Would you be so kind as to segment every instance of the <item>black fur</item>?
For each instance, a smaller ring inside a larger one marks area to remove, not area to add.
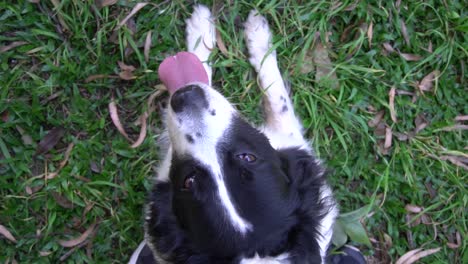
[[[217,156],[222,162],[224,181],[239,214],[253,225],[253,230],[244,236],[235,231],[215,198],[215,184],[211,172],[198,161],[188,156],[180,156],[174,153],[169,182],[156,182],[149,198],[149,217],[147,221],[147,231],[150,242],[164,259],[173,263],[238,263],[241,258],[253,257],[256,252],[262,257],[289,253],[292,263],[321,263],[319,246],[317,241],[319,237],[318,228],[319,224],[330,205],[328,201],[320,201],[320,188],[326,183],[322,171],[314,157],[306,151],[295,148],[278,150],[273,149],[264,135],[241,119],[236,117],[225,138],[230,141],[220,142],[217,147]],[[252,153],[258,158],[255,162],[250,163],[237,159],[237,154]],[[191,175],[196,179],[190,192],[184,188],[184,180]]]

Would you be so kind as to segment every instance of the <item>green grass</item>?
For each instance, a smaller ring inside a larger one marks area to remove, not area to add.
[[[425,263],[468,263],[467,237],[467,171],[447,160],[449,156],[467,164],[468,133],[464,130],[445,131],[440,128],[454,125],[456,116],[468,114],[467,64],[468,26],[465,1],[402,1],[398,9],[393,1],[359,1],[351,11],[346,9],[356,1],[335,1],[304,1],[300,4],[289,1],[232,1],[224,6],[219,14],[220,30],[229,53],[223,55],[218,49],[213,52],[214,83],[251,121],[260,122],[259,107],[260,96],[253,71],[247,60],[241,25],[251,7],[256,7],[267,17],[274,32],[280,66],[293,89],[294,103],[317,152],[331,170],[330,178],[343,213],[369,205],[371,210],[363,222],[372,241],[372,248],[352,241],[380,263],[394,261],[409,250],[421,247],[425,249],[441,247],[439,252],[421,260]],[[110,7],[98,8],[93,1],[61,1],[55,9],[51,1],[40,1],[37,5],[24,0],[0,3],[0,48],[21,40],[24,44],[0,53],[0,224],[6,227],[16,239],[16,244],[0,236],[0,262],[14,259],[20,263],[56,263],[62,257],[67,262],[125,262],[142,238],[142,206],[159,158],[157,140],[162,129],[160,107],[149,115],[147,137],[140,147],[132,150],[128,141],[118,133],[109,116],[108,103],[115,97],[121,119],[131,137],[137,138],[140,128],[133,123],[148,108],[146,101],[159,83],[156,69],[165,56],[184,50],[184,20],[190,15],[191,6],[180,0],[147,5],[134,16],[135,28],[124,26],[114,31],[118,23],[130,12],[135,2],[119,1]],[[315,32],[320,32],[322,42],[329,31],[330,56],[340,84],[338,89],[329,88],[332,80],[316,81],[314,73],[300,74],[303,65],[310,60],[309,49],[315,45]],[[394,132],[392,144],[386,155],[377,147],[384,137],[367,124],[380,109],[386,111],[383,120]],[[65,128],[64,135],[52,150],[35,156],[38,143],[54,127]],[[98,74],[115,75],[119,73],[118,60],[134,66],[136,79],[129,81],[109,77],[85,83],[87,77]],[[410,226],[405,218],[408,203],[421,207],[431,223]],[[73,252],[57,242],[77,237],[94,223],[98,223],[96,231]],[[395,124],[390,117],[389,92],[392,87],[419,94],[416,101],[406,95],[396,95],[395,106],[398,120]],[[432,92],[418,93],[416,84],[435,69],[441,72]],[[415,131],[414,119],[423,114],[429,125],[406,141],[399,141],[395,134]],[[44,179],[44,173],[57,171],[70,143],[74,144],[67,163],[54,179]],[[152,32],[152,45],[148,62],[144,58],[143,46],[148,31]],[[407,61],[398,55],[397,51],[421,55],[420,61]],[[370,46],[366,28],[362,24],[373,25],[372,43]],[[463,240],[457,249],[446,244],[455,243],[457,231]],[[389,42],[396,51],[386,55],[383,44]],[[405,40],[401,25],[402,19],[407,28],[409,44]],[[61,205],[57,193],[69,201]],[[425,51],[432,42],[433,53]],[[137,48],[129,54],[129,47]]]

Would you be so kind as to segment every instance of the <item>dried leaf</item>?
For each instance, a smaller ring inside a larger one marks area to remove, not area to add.
[[[22,140],[25,146],[26,145],[33,145],[33,140],[31,136],[29,134],[25,133],[24,129],[23,129],[19,126],[17,124],[16,128],[21,135]]]
[[[98,8],[102,8],[108,6],[114,5],[117,1],[118,0],[96,0],[95,3]]]
[[[451,249],[456,249],[460,247],[460,244],[450,243],[452,242],[447,242],[446,246],[447,244],[447,248],[448,247]]]
[[[221,35],[220,31],[217,28],[216,30],[216,43],[219,49],[223,55],[228,56],[228,52],[224,42]]]
[[[136,148],[142,144],[146,136],[147,130],[147,122],[148,114],[149,113],[145,112],[140,116],[140,121],[141,125],[140,132],[138,139],[131,145],[131,148]]]
[[[85,232],[78,237],[70,240],[59,240],[58,242],[61,246],[66,247],[74,247],[80,244],[86,240],[93,232],[96,226],[96,223],[93,223]]]
[[[372,128],[377,126],[381,121],[385,113],[385,110],[380,110],[382,111],[377,112],[373,119],[369,121],[368,122],[369,127],[371,127]]]
[[[59,192],[52,191],[51,193],[57,203],[58,204],[64,208],[70,209],[74,207],[74,204],[68,199],[64,196],[58,193]]]
[[[48,132],[39,143],[35,153],[36,155],[40,155],[45,153],[52,149],[60,140],[63,136],[65,132],[64,128],[60,127],[55,127]]]
[[[125,71],[132,72],[136,70],[136,68],[134,66],[125,64],[124,62],[120,61],[118,61],[118,64],[121,70],[121,71]]]
[[[424,116],[423,114],[419,114],[415,119],[415,131],[416,135],[418,133],[426,127],[427,127],[428,123],[428,122]]]
[[[318,39],[313,50],[312,56],[313,62],[316,68],[315,75],[315,79],[317,83],[319,83],[325,80],[327,85],[335,89],[339,87],[338,79],[336,73],[333,69],[333,67],[326,48]]]
[[[51,1],[54,7],[54,11],[55,11],[58,18],[59,23],[62,28],[63,28],[63,31],[70,31],[69,27],[68,26],[65,21],[61,12],[59,12],[62,7],[61,1],[57,0],[49,0]],[[58,31],[62,31],[62,29],[58,29],[60,30]],[[63,32],[59,32],[61,33]]]
[[[396,90],[396,95],[405,95],[414,96],[414,93],[409,91],[403,90]]]
[[[10,45],[2,46],[0,48],[0,53],[3,53],[10,50],[23,45],[28,44],[28,42],[24,41],[15,41],[9,44]]]
[[[373,32],[373,23],[372,20],[368,28],[367,33],[368,40],[369,46],[370,47],[372,46]]]
[[[148,62],[149,60],[149,55],[152,42],[152,31],[148,31],[146,37],[144,47],[144,54],[145,62]]]
[[[405,207],[405,210],[408,212],[417,214],[418,213],[422,212],[423,208],[420,207],[415,205],[409,204],[408,203]]]
[[[395,264],[411,264],[417,261],[422,258],[427,256],[438,252],[442,248],[438,247],[440,248],[436,248],[427,250],[422,250],[421,248],[413,250],[410,251],[406,253],[397,260]]]
[[[129,14],[120,22],[119,23],[116,29],[117,30],[125,24],[126,24],[129,19],[134,16],[137,12],[148,4],[149,3],[142,2],[144,3],[137,3],[133,8]]]
[[[391,90],[389,92],[389,108],[392,121],[395,123],[397,122],[397,117],[395,109],[394,102],[396,91],[396,87],[394,86],[392,86]]]
[[[41,257],[46,257],[52,254],[54,252],[50,251],[40,251],[39,254]]]
[[[468,115],[460,115],[455,117],[455,121],[468,121]]]
[[[422,56],[415,54],[404,53],[400,53],[400,56],[404,58],[407,61],[418,61],[422,59]]]
[[[131,71],[122,71],[119,73],[119,77],[124,80],[131,80],[136,78]]]
[[[99,173],[101,173],[102,169],[101,169],[100,165],[93,161],[90,164],[90,168],[92,172]]]
[[[438,129],[438,131],[446,131],[463,130],[468,130],[468,125],[456,124],[457,125],[449,126]]]
[[[27,0],[31,3],[35,3],[36,4],[40,2],[40,0]]]
[[[392,145],[392,129],[390,127],[386,127],[385,132],[385,136],[384,147],[385,149],[389,149]]]
[[[395,50],[390,43],[386,42],[384,43],[383,44],[384,48],[390,55],[390,53],[394,53],[395,51]]]
[[[110,104],[109,102],[109,110],[111,118],[114,124],[118,130],[128,141],[132,142],[122,125],[119,118],[118,113],[117,107],[114,100],[112,100]]]
[[[405,40],[406,44],[407,45],[409,46],[410,45],[410,41],[409,36],[407,30],[406,24],[405,24],[404,20],[401,19],[400,22],[400,26],[402,34]]]
[[[74,146],[74,143],[70,143],[67,148],[65,152],[64,159],[60,162],[59,166],[55,172],[49,173],[46,177],[47,179],[51,179],[56,177],[61,170],[67,163]]]
[[[102,74],[98,74],[96,75],[92,75],[88,77],[83,81],[86,83],[88,83],[95,80],[100,79],[107,78],[112,77],[110,78],[115,78],[115,76],[108,75]]]
[[[0,224],[0,234],[4,236],[6,238],[12,242],[16,243],[18,241],[15,238],[8,229],[4,226]]]
[[[421,92],[427,91],[431,91],[433,86],[433,81],[437,79],[439,77],[440,73],[440,71],[436,70],[434,70],[423,78],[419,84],[418,87]]]
[[[387,124],[385,122],[382,122],[378,123],[378,124],[374,130],[374,134],[379,137],[381,137],[385,136],[386,132],[386,130]]]

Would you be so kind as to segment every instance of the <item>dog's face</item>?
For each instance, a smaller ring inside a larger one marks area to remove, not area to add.
[[[266,136],[243,120],[229,102],[219,93],[205,84],[195,83],[177,91],[171,96],[168,111],[167,122],[172,148],[172,158],[169,176],[172,184],[173,192],[173,200],[172,209],[180,225],[187,233],[190,239],[202,250],[209,250],[222,255],[229,255],[250,246],[250,243],[271,239],[291,225],[293,221],[291,217],[293,209],[291,200],[294,196],[289,187],[290,183],[284,161],[281,156],[270,144]]]

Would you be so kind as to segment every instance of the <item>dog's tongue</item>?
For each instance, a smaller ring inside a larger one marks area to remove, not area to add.
[[[209,84],[208,77],[206,72],[201,62],[195,54],[188,52],[180,52],[173,56],[169,57],[164,60],[160,65],[158,70],[159,78],[164,84],[167,88],[170,94],[173,94],[174,92],[190,83],[195,82],[199,82]]]

